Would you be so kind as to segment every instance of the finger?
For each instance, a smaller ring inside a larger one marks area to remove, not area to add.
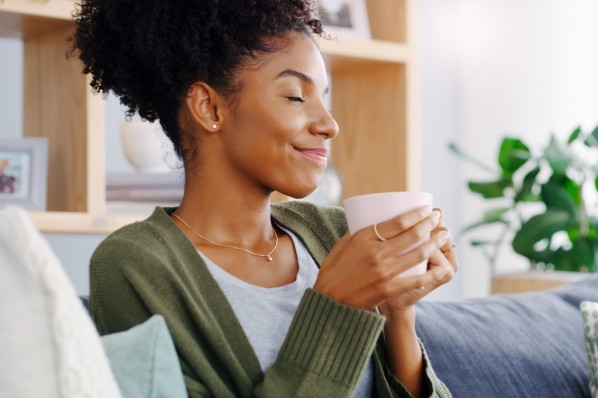
[[[450,261],[439,249],[430,257],[430,272],[427,273],[431,280],[429,280],[430,284],[435,288],[450,281],[453,278],[455,270],[452,263]]]
[[[380,231],[380,225],[374,225],[372,229],[375,239],[389,243],[386,247],[385,253],[390,256],[394,256],[398,253],[402,253],[418,246],[429,239],[431,232],[437,225],[440,216],[439,212],[431,211],[426,217],[422,219],[414,225],[400,233],[388,239],[382,238]],[[393,222],[395,222],[399,219],[396,218],[384,223],[386,227]]]
[[[387,240],[392,238],[411,228],[432,214],[432,208],[428,204],[423,206],[420,206],[396,216],[386,221],[376,224],[378,233]],[[376,239],[375,235],[373,235]]]
[[[397,266],[396,272],[402,273],[404,271],[424,261],[429,261],[432,255],[450,239],[450,233],[447,231],[439,231],[439,232],[430,237],[430,239],[419,246],[396,255],[398,261],[396,262]]]
[[[446,227],[438,227],[432,231],[432,236],[441,232],[445,232],[449,234],[449,237],[445,243],[440,248],[440,250],[444,255],[450,262],[453,267],[454,271],[458,271],[458,262],[455,242],[452,236]]]
[[[452,280],[454,274],[454,270],[451,264],[445,256],[437,249],[432,255],[430,259],[431,266],[428,272],[423,274],[405,279],[405,284],[402,286],[416,291],[420,298],[426,295],[440,286]]]
[[[439,224],[440,226],[444,226],[445,225],[444,214],[442,209],[437,207],[436,207],[431,210],[436,211],[440,213],[440,219]]]

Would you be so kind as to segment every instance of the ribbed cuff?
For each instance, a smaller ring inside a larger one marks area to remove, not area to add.
[[[356,385],[363,370],[373,351],[384,324],[384,317],[375,313],[343,305],[324,295],[312,289],[307,289],[301,302],[290,328],[290,332],[279,353],[280,358],[321,377],[328,379],[336,384],[351,386]]]

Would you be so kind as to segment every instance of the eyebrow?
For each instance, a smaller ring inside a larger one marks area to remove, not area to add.
[[[290,69],[286,69],[278,74],[275,78],[274,80],[279,79],[279,78],[289,76],[293,76],[297,78],[301,81],[310,85],[314,85],[314,80],[305,74],[296,70]],[[330,92],[329,91],[329,87],[326,87],[325,92],[326,93]]]

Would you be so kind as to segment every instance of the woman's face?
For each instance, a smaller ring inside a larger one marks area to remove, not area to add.
[[[288,42],[281,51],[264,54],[259,63],[241,70],[236,77],[242,88],[236,93],[223,118],[220,132],[224,144],[223,151],[227,164],[233,169],[233,177],[249,183],[268,193],[275,190],[287,195],[298,198],[306,196],[316,188],[326,167],[330,140],[338,134],[338,126],[325,105],[325,97],[328,92],[328,82],[325,65],[322,56],[311,38],[299,33],[292,33],[287,36]]]

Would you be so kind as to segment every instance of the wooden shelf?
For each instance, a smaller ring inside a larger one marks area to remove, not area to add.
[[[44,232],[57,233],[74,233],[97,234],[107,234],[123,226],[146,218],[149,214],[140,213],[138,214],[118,214],[110,215],[106,214],[97,216],[92,215],[88,213],[66,212],[30,212],[31,216],[37,228]]]
[[[587,273],[554,271],[531,271],[519,273],[493,275],[491,282],[491,294],[509,294],[548,290],[570,283],[581,280],[591,275]]]
[[[43,33],[63,28],[72,24],[72,18],[73,2],[64,0],[49,0],[45,2],[41,0],[0,0],[0,37],[19,38],[25,38],[37,35]]]
[[[369,63],[386,62],[398,64],[404,64],[409,60],[408,49],[404,44],[392,42],[376,40],[367,41],[363,40],[323,39],[318,37],[317,42],[320,49],[324,56],[329,68],[333,70],[357,64]]]

